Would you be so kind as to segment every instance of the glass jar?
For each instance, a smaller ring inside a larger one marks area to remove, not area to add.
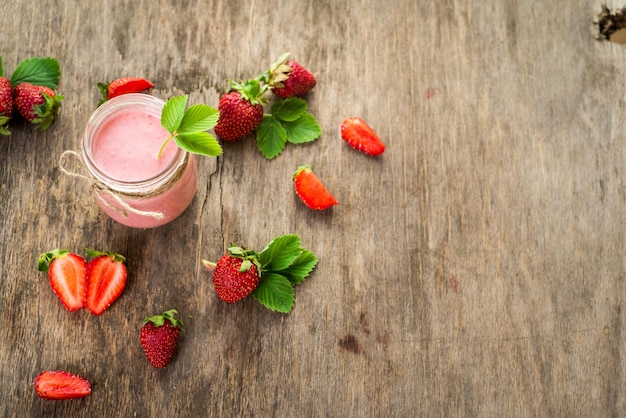
[[[149,94],[133,93],[115,97],[107,101],[95,110],[87,124],[82,142],[82,156],[87,169],[93,178],[95,198],[104,212],[119,223],[136,228],[150,228],[160,226],[172,221],[186,210],[195,196],[197,183],[197,169],[194,155],[178,147],[172,138],[159,157],[159,151],[170,135],[160,124],[161,113],[165,102]]]

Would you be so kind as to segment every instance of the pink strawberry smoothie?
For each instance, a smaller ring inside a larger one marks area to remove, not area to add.
[[[139,228],[149,228],[159,226],[171,221],[180,215],[190,204],[196,192],[197,172],[194,156],[179,149],[174,140],[170,141],[159,156],[159,150],[170,135],[161,125],[159,116],[164,102],[151,96],[140,94],[129,94],[114,98],[104,104],[95,112],[104,112],[105,116],[99,117],[88,126],[86,135],[92,137],[89,141],[85,137],[84,152],[86,162],[96,178],[107,187],[104,191],[96,191],[96,199],[105,213],[115,220],[127,226]],[[120,203],[110,192],[117,195],[128,207]]]

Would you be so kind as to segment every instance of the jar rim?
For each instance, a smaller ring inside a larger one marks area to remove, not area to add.
[[[139,180],[125,181],[111,176],[102,171],[95,162],[93,154],[93,147],[95,136],[100,126],[112,117],[130,108],[136,109],[140,108],[160,118],[162,109],[165,104],[163,100],[148,94],[140,93],[130,93],[115,97],[106,101],[93,112],[88,121],[84,132],[82,144],[82,155],[88,170],[96,179],[107,187],[118,192],[132,195],[145,193],[163,187],[174,176],[186,167],[188,160],[188,152],[178,147],[169,164],[161,171],[153,176]]]

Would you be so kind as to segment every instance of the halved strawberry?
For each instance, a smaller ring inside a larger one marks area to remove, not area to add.
[[[339,203],[327,189],[321,181],[315,174],[308,165],[301,165],[294,174],[293,178],[295,190],[300,199],[310,208],[316,210],[324,210]]]
[[[89,381],[81,377],[65,371],[58,370],[56,371],[42,371],[36,378],[34,384],[35,392],[40,398],[52,400],[58,400],[73,399],[88,396],[91,392],[91,387]]]
[[[49,252],[41,254],[38,261],[38,271],[47,271],[51,287],[68,311],[75,311],[85,307],[86,285],[86,274],[87,264],[84,258],[78,255],[71,253],[66,250],[56,249]]]
[[[115,80],[109,83],[98,83],[98,87],[103,97],[100,102],[99,105],[112,98],[121,95],[131,93],[139,93],[155,86],[151,81],[144,78],[130,77],[123,77]]]
[[[87,269],[87,289],[86,306],[90,312],[96,315],[102,314],[121,294],[125,287],[127,277],[127,273],[124,256],[115,253],[87,250],[89,256],[93,258],[88,264]]]
[[[362,119],[358,117],[352,117],[344,120],[341,126],[341,133],[342,137],[350,146],[371,156],[376,156],[382,154],[385,150],[385,145],[380,139],[373,129]]]

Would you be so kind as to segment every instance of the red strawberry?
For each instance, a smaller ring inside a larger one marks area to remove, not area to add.
[[[125,258],[121,255],[113,253],[88,250],[89,257],[94,257],[89,263],[87,267],[87,289],[86,306],[90,312],[96,315],[102,314],[121,294],[125,287],[127,276],[127,272],[125,262]]]
[[[294,185],[296,193],[305,204],[310,208],[316,210],[324,210],[339,203],[327,189],[324,185],[307,164],[298,168],[293,177]]]
[[[0,77],[0,135],[10,135],[10,132],[7,126],[10,119],[11,119],[13,111],[13,92],[11,84],[9,80],[5,77]]]
[[[13,102],[16,109],[21,116],[38,127],[39,131],[45,131],[55,119],[64,96],[55,95],[54,91],[48,87],[35,85],[28,83],[22,83],[15,86],[13,97]]]
[[[313,74],[297,62],[293,60],[289,60],[278,66],[270,77],[270,85],[275,94],[284,99],[294,96],[303,95],[311,90],[316,84],[316,79]]]
[[[85,307],[86,285],[86,277],[87,263],[81,256],[70,253],[66,250],[54,249],[56,250],[41,254],[38,261],[38,267],[39,271],[47,271],[51,287],[65,307],[70,311],[75,311]]]
[[[214,267],[213,280],[216,292],[223,301],[230,303],[236,302],[250,295],[257,287],[260,281],[261,267],[255,252],[247,250],[243,248],[233,245],[228,249],[228,253],[222,256],[216,264],[203,260],[204,265],[208,268]]]
[[[357,117],[353,117],[345,119],[341,126],[341,133],[342,137],[350,146],[371,156],[377,156],[381,154],[385,151],[385,145],[380,139],[373,129],[363,120]]]
[[[182,326],[182,322],[173,317],[178,312],[175,310],[169,310],[162,314],[146,318],[140,332],[140,341],[146,356],[151,365],[156,368],[163,368],[167,366],[173,358]]]
[[[134,93],[139,93],[150,88],[154,87],[154,84],[145,78],[127,77],[123,77],[115,80],[109,83],[98,83],[98,87],[104,98],[100,101],[99,105],[112,98],[123,94]]]
[[[231,91],[221,96],[218,107],[219,113],[219,118],[214,130],[218,137],[227,141],[235,141],[244,137],[256,129],[259,125],[263,117],[263,105],[265,102],[263,95],[267,90],[267,86],[262,86],[258,80],[249,80],[243,85],[231,81]]]
[[[81,377],[68,372],[67,371],[42,371],[36,378],[34,384],[36,394],[42,399],[57,400],[73,399],[88,396],[91,392],[91,387],[89,381]]]

